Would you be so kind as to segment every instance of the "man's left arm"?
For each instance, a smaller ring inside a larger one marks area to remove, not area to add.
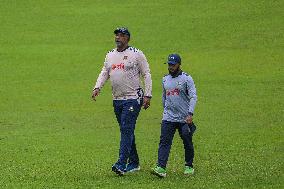
[[[188,76],[186,83],[187,89],[186,89],[190,100],[189,102],[188,115],[185,120],[187,122],[185,123],[191,124],[193,119],[192,119],[194,111],[195,106],[197,101],[197,97],[195,85],[193,80],[191,76]]]
[[[150,102],[152,95],[152,82],[150,70],[149,65],[145,56],[142,52],[139,53],[138,62],[140,70],[140,72],[144,80],[145,87],[145,91],[144,95],[143,104],[144,109],[146,109],[150,106]]]

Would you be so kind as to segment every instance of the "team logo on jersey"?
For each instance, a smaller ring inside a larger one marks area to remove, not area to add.
[[[180,94],[180,90],[177,88],[174,89],[166,90],[166,95],[169,96],[179,95]]]
[[[124,64],[122,63],[118,64],[113,64],[112,66],[112,70],[122,70],[120,69],[124,70]]]
[[[124,55],[123,60],[127,60],[128,56],[125,56]]]

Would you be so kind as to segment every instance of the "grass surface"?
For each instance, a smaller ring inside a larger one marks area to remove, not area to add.
[[[272,1],[256,0],[249,1],[241,0],[232,1],[218,0],[143,1],[131,0],[120,2],[108,0],[104,1],[26,0],[0,0],[0,100],[0,188],[242,188],[283,188],[284,152],[283,128],[284,100],[284,40],[283,1],[277,0]],[[92,103],[90,96],[93,85],[100,71],[106,52],[114,47],[113,30],[118,26],[128,26],[132,34],[131,45],[143,50],[150,64],[153,81],[153,96],[151,108],[140,113],[136,131],[137,144],[142,166],[141,172],[119,178],[111,172],[111,165],[117,160],[119,143],[119,130],[113,113],[110,84],[107,83],[97,101]],[[195,81],[198,94],[198,101],[194,118],[199,128],[194,139],[196,151],[195,164],[196,174],[189,178],[183,176],[183,149],[181,141],[176,134],[168,163],[168,177],[162,180],[150,175],[150,169],[155,165],[159,140],[162,110],[161,103],[161,78],[168,71],[164,64],[167,55],[173,52],[181,53],[183,70],[191,74]]]

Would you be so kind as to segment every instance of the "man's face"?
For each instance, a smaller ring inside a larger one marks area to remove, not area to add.
[[[175,73],[179,70],[180,64],[178,63],[176,64],[168,64],[168,69],[170,73]]]
[[[129,38],[129,36],[122,33],[119,33],[115,34],[115,42],[118,48],[124,47],[124,46],[128,44]]]

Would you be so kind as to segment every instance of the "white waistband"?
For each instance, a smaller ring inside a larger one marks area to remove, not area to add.
[[[133,99],[137,99],[137,96],[125,96],[123,97],[113,97],[113,100],[124,100]]]

